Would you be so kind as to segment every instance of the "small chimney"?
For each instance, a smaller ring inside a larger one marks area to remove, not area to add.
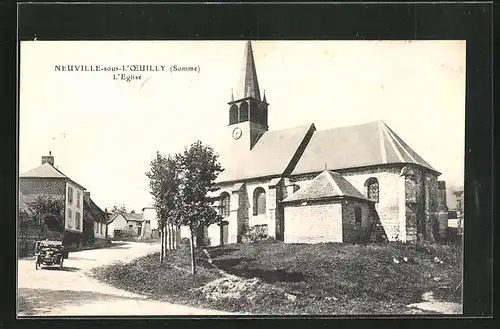
[[[42,162],[41,160],[42,164],[41,162],[42,166],[44,163],[48,163],[52,166],[54,166],[54,158],[51,154],[51,151],[49,151],[49,155],[47,156],[42,156]]]
[[[84,194],[84,199],[88,201],[89,199],[90,201],[90,192],[85,191]]]

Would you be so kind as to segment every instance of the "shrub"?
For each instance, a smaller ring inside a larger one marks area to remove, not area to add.
[[[268,227],[265,223],[264,225],[255,225],[251,227],[245,235],[243,235],[243,242],[245,243],[249,242],[250,243],[258,243],[269,240],[270,238],[268,235]]]

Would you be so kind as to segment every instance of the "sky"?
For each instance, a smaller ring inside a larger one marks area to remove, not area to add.
[[[166,154],[178,152],[198,139],[216,149],[226,135],[231,88],[236,89],[241,78],[244,59],[245,41],[22,41],[20,57],[19,148],[19,168],[20,174],[41,165],[41,157],[51,151],[58,169],[88,190],[93,200],[102,208],[123,204],[137,212],[152,201],[146,174],[157,151]],[[438,178],[447,182],[448,187],[463,185],[465,132],[465,41],[444,41],[252,41],[253,50],[261,93],[265,90],[269,108],[269,130],[277,130],[313,123],[318,130],[367,122],[381,119],[430,164],[443,174]],[[166,72],[128,72],[142,76],[142,80],[115,80],[112,72],[62,72],[55,69],[55,65],[113,65],[164,65]],[[171,65],[199,67],[199,71],[170,72]]]

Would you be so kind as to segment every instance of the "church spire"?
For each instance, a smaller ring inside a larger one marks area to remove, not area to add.
[[[261,101],[260,95],[260,91],[258,82],[256,69],[251,42],[249,39],[246,44],[244,61],[243,74],[242,76],[243,80],[239,87],[243,89],[236,95],[237,99],[240,99],[251,97]]]

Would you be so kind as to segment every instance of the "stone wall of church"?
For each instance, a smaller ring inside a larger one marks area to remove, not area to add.
[[[437,175],[419,167],[410,165],[405,167],[403,176],[405,180],[405,196],[406,238],[407,241],[414,241],[418,239],[424,239],[430,241],[434,241],[435,237],[435,230],[439,229],[438,210],[439,205]]]
[[[401,207],[400,201],[404,196],[404,189],[401,183],[400,173],[402,165],[393,167],[385,166],[378,168],[356,169],[337,171],[359,191],[365,196],[367,196],[367,192],[366,182],[371,178],[376,178],[379,184],[379,201],[375,205],[376,212],[383,227],[386,235],[389,241],[401,240],[402,236],[400,227],[401,219],[405,212]],[[299,187],[303,187],[305,183],[314,178],[317,174],[306,176],[294,177],[293,180]]]
[[[373,208],[369,203],[355,200],[345,200],[342,204],[342,241],[348,243],[358,243],[367,242],[374,225]],[[356,222],[356,208],[358,208],[360,212],[361,218],[361,222]]]
[[[342,242],[342,204],[338,202],[334,203],[326,201],[327,202],[317,202],[306,204],[285,204],[284,207],[284,243],[314,243],[337,242]]]
[[[276,233],[276,220],[279,213],[277,210],[279,195],[279,187],[269,187],[270,179],[265,179],[246,181],[239,191],[233,191],[235,183],[223,184],[217,192],[220,196],[224,191],[231,195],[230,202],[230,216],[223,219],[228,221],[228,243],[234,243],[241,242],[242,237],[252,226],[259,225],[267,225],[269,237],[275,237]],[[265,191],[266,199],[266,212],[262,214],[254,214],[254,192],[257,188],[261,188]],[[215,245],[217,245],[216,241],[220,241],[220,231],[218,227],[216,228],[209,228],[210,241],[214,241]]]
[[[270,214],[270,210],[276,209],[276,201],[271,192],[269,185],[271,179],[266,179],[264,180],[254,180],[250,181],[245,184],[246,192],[248,196],[248,200],[241,206],[246,208],[248,219],[248,225],[247,229],[253,226],[258,225],[268,225],[268,234],[274,235],[274,226],[272,222]],[[266,212],[262,214],[254,214],[254,197],[253,199],[254,191],[259,187],[264,189],[266,196]]]

